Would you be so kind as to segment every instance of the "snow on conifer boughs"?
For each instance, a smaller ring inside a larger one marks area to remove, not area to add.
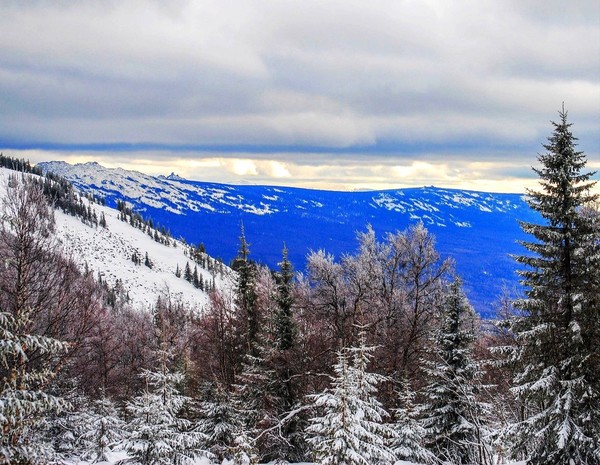
[[[371,465],[381,463],[395,463],[395,456],[385,443],[394,435],[393,429],[383,421],[388,415],[374,396],[376,392],[376,386],[384,378],[380,375],[367,372],[367,367],[373,348],[365,347],[363,334],[360,347],[343,350],[338,353],[338,361],[334,367],[335,377],[331,388],[323,393],[311,396],[316,409],[323,412],[323,416],[311,418],[308,430],[310,436],[308,440],[313,447],[314,455],[321,465]]]
[[[94,463],[108,460],[108,454],[113,448],[117,444],[123,440],[125,423],[119,416],[117,411],[111,399],[103,397],[94,401],[90,409],[84,410],[79,414],[79,428],[84,431],[78,439],[79,446],[82,450],[82,458],[90,461]]]
[[[426,432],[417,419],[417,413],[413,401],[415,394],[410,388],[408,381],[404,380],[401,390],[399,394],[401,407],[395,410],[395,435],[391,443],[391,448],[395,454],[398,460],[402,460],[415,463],[426,464],[434,463],[435,459],[434,455],[424,447],[424,440]]]
[[[426,447],[433,452],[436,457],[445,463],[455,465],[479,463],[485,463],[487,453],[484,442],[485,432],[482,422],[487,405],[479,402],[477,396],[481,371],[477,362],[473,359],[472,348],[475,336],[472,326],[472,322],[475,315],[462,292],[460,280],[456,279],[451,285],[444,304],[441,327],[435,335],[434,360],[428,363],[427,371],[431,379],[425,389],[426,403],[420,407],[426,432]]]
[[[534,236],[535,241],[522,243],[531,254],[515,257],[526,268],[520,272],[526,289],[526,298],[515,303],[521,314],[513,318],[511,326],[517,342],[511,353],[513,360],[523,368],[516,376],[513,392],[525,408],[525,418],[505,431],[516,453],[529,457],[531,464],[547,465],[573,463],[585,465],[600,463],[600,386],[599,327],[600,307],[597,294],[600,270],[598,247],[600,232],[592,217],[582,213],[584,207],[599,197],[590,193],[592,173],[582,173],[586,163],[584,153],[576,150],[576,139],[571,132],[564,107],[559,113],[560,121],[553,124],[555,130],[544,146],[546,153],[538,157],[542,168],[533,168],[540,177],[541,191],[529,191],[528,204],[545,218],[545,224],[522,223],[522,230]]]
[[[143,370],[142,375],[148,386],[141,396],[135,398],[127,404],[126,408],[131,417],[126,427],[129,437],[122,443],[130,457],[120,463],[143,465],[180,465],[191,464],[196,457],[206,454],[201,447],[205,441],[205,436],[200,432],[193,430],[191,422],[180,416],[181,411],[191,399],[178,393],[176,386],[182,382],[184,377],[182,373],[172,373],[167,369],[166,362],[167,354],[160,354],[161,366],[160,371],[153,371]]]
[[[38,313],[44,310],[48,276],[43,276],[43,271],[55,244],[52,233],[54,226],[54,217],[45,199],[40,186],[27,180],[14,177],[10,179],[3,199],[0,226],[0,253],[4,269],[1,289],[6,307],[5,311],[0,311],[0,462],[5,458],[17,463],[35,459],[42,454],[45,445],[32,442],[32,427],[48,412],[60,410],[66,406],[66,401],[43,390],[55,375],[52,369],[55,359],[65,354],[69,344],[53,338],[32,333],[31,329]],[[38,361],[35,365],[31,359],[33,354]]]
[[[229,460],[233,458],[233,452],[235,440],[242,427],[242,423],[239,412],[235,405],[232,396],[221,385],[207,385],[204,391],[204,400],[199,403],[199,418],[198,428],[206,437],[206,441],[207,449],[213,454],[217,461],[221,462],[225,459]]]
[[[41,387],[52,378],[53,374],[49,369],[35,369],[28,365],[29,355],[35,352],[42,354],[60,353],[67,349],[67,344],[54,339],[24,333],[30,322],[26,311],[16,317],[0,311],[0,431],[0,464],[3,459],[14,461],[32,460],[45,454],[51,450],[42,444],[32,442],[31,428],[48,412],[59,411],[67,406],[66,401],[43,391]]]

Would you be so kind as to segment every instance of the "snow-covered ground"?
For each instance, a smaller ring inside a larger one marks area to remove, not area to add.
[[[182,273],[188,261],[193,271],[194,262],[184,255],[184,246],[180,241],[175,241],[176,246],[167,246],[155,241],[145,233],[118,219],[119,211],[96,204],[91,204],[99,219],[103,213],[106,219],[107,228],[88,226],[78,218],[59,211],[55,211],[56,227],[56,236],[66,255],[71,257],[82,269],[87,268],[93,272],[95,277],[101,276],[110,286],[114,286],[117,279],[121,280],[124,288],[129,295],[131,304],[139,308],[148,308],[154,304],[159,296],[169,294],[172,299],[178,300],[201,311],[208,303],[208,294],[197,288],[184,279],[174,276],[178,265]],[[232,272],[225,266],[225,272],[223,278],[217,273],[215,277],[215,285],[221,289],[229,288],[227,275]],[[0,197],[4,192],[9,175],[17,173],[0,167]],[[213,277],[210,272],[198,266],[198,272],[205,282],[212,282]],[[142,265],[136,265],[131,259],[135,252],[141,257]],[[146,252],[153,264],[152,268],[145,266],[144,261]]]

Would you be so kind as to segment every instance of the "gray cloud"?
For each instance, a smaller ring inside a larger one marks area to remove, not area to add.
[[[263,145],[345,147],[386,145],[399,148],[378,156],[379,163],[405,159],[499,159],[530,160],[535,154],[522,152],[542,143],[551,130],[548,121],[565,100],[583,148],[599,153],[600,87],[600,7],[596,1],[561,2],[481,0],[477,2],[400,0],[256,1],[85,1],[0,2],[0,143],[153,143],[169,145]],[[374,159],[372,151],[326,155],[340,161]],[[278,160],[298,162],[299,154],[280,151]],[[253,154],[255,158],[268,159],[272,154]],[[305,154],[309,161],[322,154]],[[421,149],[423,144],[433,144],[435,148]]]

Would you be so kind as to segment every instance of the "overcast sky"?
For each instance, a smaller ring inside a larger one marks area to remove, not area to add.
[[[36,161],[59,159],[75,162],[94,161],[155,174],[177,173],[191,179],[341,189],[387,188],[429,185],[518,192],[536,181],[530,168],[552,130],[551,123],[564,101],[590,169],[600,169],[600,3],[596,0],[460,0],[350,0],[84,1],[0,1],[0,148],[4,153]]]

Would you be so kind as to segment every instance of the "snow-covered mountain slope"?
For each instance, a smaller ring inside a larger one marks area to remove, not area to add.
[[[523,252],[516,241],[525,238],[516,220],[539,221],[537,214],[530,210],[520,194],[500,194],[436,188],[432,187],[366,192],[340,192],[264,186],[238,186],[191,181],[174,175],[155,177],[132,171],[106,168],[96,163],[70,165],[63,162],[48,162],[38,164],[44,171],[62,175],[83,191],[105,196],[112,205],[119,199],[128,201],[136,210],[169,228],[176,236],[180,235],[194,243],[203,242],[210,253],[228,261],[236,255],[240,224],[244,223],[246,236],[251,245],[251,257],[273,267],[279,262],[284,241],[297,269],[303,269],[308,251],[323,248],[337,256],[356,251],[356,232],[364,230],[370,223],[378,235],[404,229],[416,221],[422,221],[437,238],[438,248],[443,256],[455,257],[458,273],[463,277],[467,294],[480,313],[489,314],[493,303],[499,296],[504,286],[513,287],[517,284],[516,265],[509,255]]]
[[[149,235],[119,219],[119,212],[115,209],[95,204],[90,204],[99,219],[103,213],[107,228],[85,225],[79,218],[66,214],[59,210],[55,210],[56,230],[55,234],[66,256],[70,256],[83,269],[89,269],[113,288],[119,279],[133,306],[146,309],[154,305],[158,297],[169,295],[173,300],[178,300],[200,311],[208,304],[208,294],[197,288],[184,279],[174,276],[178,266],[182,273],[188,261],[193,270],[194,264],[184,253],[185,245],[179,241],[170,241],[176,245],[167,246],[155,241]],[[228,288],[230,270],[225,266],[223,276],[218,273],[214,275],[215,285],[219,288]],[[0,197],[6,192],[5,185],[10,175],[20,174],[0,167]],[[214,274],[198,266],[198,272],[206,283],[212,283]],[[146,252],[152,264],[152,268],[147,267],[144,263]],[[134,254],[141,258],[141,264],[136,264],[131,260]]]

